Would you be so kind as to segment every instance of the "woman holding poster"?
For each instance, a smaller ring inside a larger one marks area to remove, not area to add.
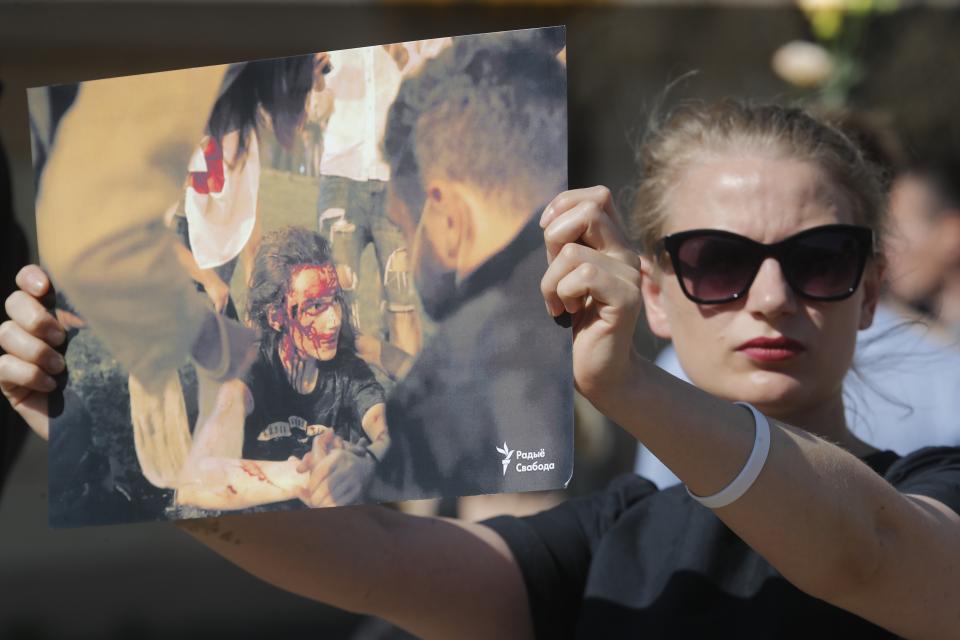
[[[842,380],[853,359],[856,333],[873,321],[883,267],[883,192],[875,173],[846,135],[798,109],[726,103],[677,109],[649,134],[643,154],[643,173],[630,223],[644,239],[645,255],[636,255],[617,221],[609,191],[602,187],[569,191],[554,197],[541,218],[550,264],[541,282],[548,313],[572,315],[574,377],[580,393],[657,455],[687,485],[661,491],[639,476],[623,476],[602,492],[527,518],[501,517],[479,523],[415,517],[376,507],[312,511],[267,518],[234,518],[182,525],[202,542],[252,573],[293,592],[353,611],[372,613],[427,638],[572,637],[810,637],[829,634],[856,637],[955,637],[960,621],[960,449],[925,449],[901,458],[854,438],[844,423]],[[16,326],[6,325],[0,344],[9,352],[0,368],[3,390],[15,403],[47,380],[42,366],[50,351],[39,337],[56,324],[35,299],[47,285],[42,273],[31,267],[20,273],[22,291],[7,302]],[[643,303],[653,333],[673,339],[684,369],[702,389],[678,381],[635,353],[631,342]]]

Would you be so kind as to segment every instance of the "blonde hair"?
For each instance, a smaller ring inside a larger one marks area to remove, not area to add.
[[[846,195],[855,222],[874,230],[876,255],[881,255],[886,196],[885,182],[880,170],[867,159],[856,144],[837,127],[798,108],[772,104],[754,105],[734,100],[726,100],[712,104],[685,103],[660,118],[653,118],[637,156],[641,166],[641,176],[634,192],[632,211],[624,222],[636,242],[650,255],[662,235],[669,213],[666,206],[667,195],[687,167],[707,154],[719,154],[743,151],[757,151],[776,154],[780,157],[810,162],[821,168]]]

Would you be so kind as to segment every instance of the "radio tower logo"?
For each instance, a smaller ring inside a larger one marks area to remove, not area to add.
[[[511,461],[513,455],[515,451],[509,449],[509,448],[505,441],[502,448],[497,447],[497,451],[505,457],[502,461],[503,469],[503,475],[505,476],[506,472]]]

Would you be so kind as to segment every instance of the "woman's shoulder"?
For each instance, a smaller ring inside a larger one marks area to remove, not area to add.
[[[883,475],[895,487],[902,493],[926,496],[938,500],[960,515],[960,447],[948,446],[938,446],[919,449],[895,460]]]
[[[883,475],[893,484],[923,475],[950,473],[960,469],[960,446],[931,446],[919,449],[903,456],[898,456],[889,467]]]

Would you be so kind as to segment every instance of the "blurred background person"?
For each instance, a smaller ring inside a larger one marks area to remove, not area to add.
[[[896,176],[891,190],[890,211],[894,231],[888,277],[890,293],[899,300],[942,324],[960,341],[960,154],[955,152],[921,159]]]
[[[383,308],[386,312],[386,337],[397,347],[410,354],[417,354],[421,343],[421,330],[410,279],[407,247],[398,228],[386,215],[387,187],[391,169],[382,156],[381,148],[388,109],[394,101],[411,54],[406,44],[393,44],[331,52],[326,83],[331,98],[326,101],[331,113],[319,117],[325,119],[317,207],[319,231],[331,241],[342,285],[353,306],[353,317],[358,333],[380,338],[373,317]],[[383,297],[381,308],[361,309],[357,295],[361,274],[361,256],[366,246],[372,243],[375,249]]]

